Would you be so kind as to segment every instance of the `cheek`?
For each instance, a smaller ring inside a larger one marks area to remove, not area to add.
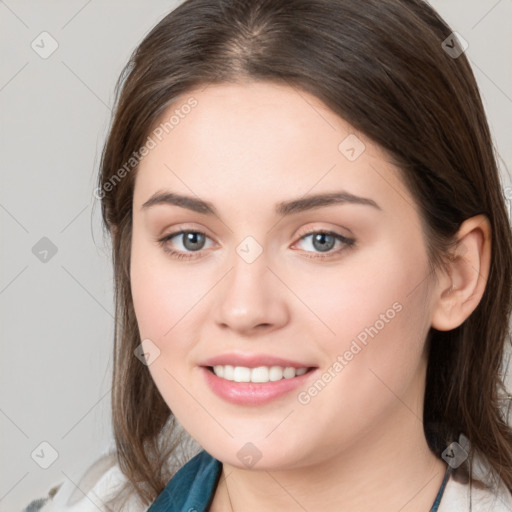
[[[139,243],[135,235],[131,258],[131,286],[133,302],[138,325],[142,337],[163,341],[172,335],[173,330],[182,322],[186,324],[188,314],[206,291],[204,282],[197,273],[179,270],[175,263],[171,262],[163,251],[144,243]]]
[[[329,348],[342,348],[353,339],[357,338],[364,344],[364,340],[395,330],[403,331],[409,325],[413,331],[415,326],[422,330],[423,321],[428,315],[427,299],[425,287],[427,271],[427,263],[420,251],[414,256],[403,259],[394,249],[387,251],[383,250],[369,258],[352,262],[348,260],[338,268],[309,274],[300,273],[294,284],[294,290],[316,317],[309,315],[316,323],[317,338],[320,333]]]
[[[196,338],[193,331],[198,328],[193,316],[200,310],[200,299],[204,292],[204,279],[202,284],[194,273],[177,271],[168,260],[165,254],[160,255],[150,244],[146,246],[134,236],[131,258],[131,286],[133,303],[141,340],[151,340],[151,350],[158,354],[148,368],[155,384],[173,413],[182,420],[194,423],[196,414],[200,414],[190,401],[190,395],[184,390],[190,387],[188,369],[190,353],[190,340]]]
[[[176,415],[180,414],[181,404],[190,403],[190,396],[185,392],[183,386],[190,389],[191,369],[197,370],[197,359],[194,350],[196,343],[204,337],[201,333],[208,313],[209,292],[217,280],[208,269],[202,271],[189,269],[186,263],[172,261],[162,249],[156,248],[138,237],[134,231],[130,270],[132,296],[137,323],[142,341],[149,339],[158,351],[158,357],[150,364],[149,369],[155,383],[167,403]]]
[[[326,279],[302,278],[297,282],[308,306],[318,316],[309,323],[310,339],[317,339],[323,354],[323,365],[336,375],[336,385],[328,385],[333,393],[328,400],[345,400],[349,403],[360,405],[365,402],[375,408],[381,406],[373,400],[382,393],[394,399],[389,389],[400,394],[411,384],[421,365],[425,338],[429,328],[429,314],[427,280],[428,267],[422,246],[405,251],[385,250],[362,264],[341,266],[339,272],[334,272]]]

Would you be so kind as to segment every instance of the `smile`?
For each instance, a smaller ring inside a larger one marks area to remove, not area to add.
[[[207,386],[214,394],[225,401],[236,405],[249,406],[263,405],[280,398],[294,397],[293,391],[302,386],[307,386],[311,379],[317,376],[319,368],[315,367],[303,367],[299,368],[275,366],[261,366],[253,368],[228,365],[217,365],[213,366],[204,366],[200,367]]]
[[[255,368],[251,368],[242,366],[222,365],[216,365],[210,368],[214,372],[216,376],[229,381],[239,382],[265,383],[278,381],[282,379],[288,379],[305,374],[309,368],[301,368],[274,366],[260,366]]]

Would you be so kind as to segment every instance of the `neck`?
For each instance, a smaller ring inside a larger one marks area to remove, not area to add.
[[[401,406],[398,414],[392,418],[392,424],[382,424],[372,432],[367,433],[345,450],[334,453],[319,464],[288,470],[248,470],[224,464],[221,477],[212,503],[211,512],[261,512],[271,510],[301,511],[308,510],[348,510],[355,512],[374,510],[409,512],[429,512],[445,475],[446,464],[431,452],[425,439],[421,420],[405,407]]]

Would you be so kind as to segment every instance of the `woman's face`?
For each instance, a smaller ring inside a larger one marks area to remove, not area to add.
[[[426,365],[425,340],[430,327],[434,304],[426,248],[416,205],[395,168],[382,151],[307,92],[286,86],[259,82],[253,83],[212,85],[186,93],[167,110],[160,127],[150,134],[149,151],[138,168],[134,192],[131,282],[135,310],[144,351],[149,354],[149,370],[164,399],[183,427],[214,457],[242,468],[258,458],[258,468],[291,468],[319,462],[369,443],[408,425],[420,431]],[[218,365],[241,366],[232,372],[236,379],[280,379],[279,367],[310,368],[306,374],[265,383],[234,382],[214,375],[207,367],[216,356]]]

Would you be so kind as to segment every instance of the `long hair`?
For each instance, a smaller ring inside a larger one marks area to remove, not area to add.
[[[199,85],[250,80],[280,83],[313,94],[332,110],[387,151],[419,205],[431,268],[441,266],[463,220],[485,213],[491,224],[491,264],[486,288],[480,303],[461,326],[445,333],[431,328],[428,337],[429,353],[424,410],[424,430],[430,447],[437,456],[462,432],[471,442],[469,463],[477,453],[486,457],[493,476],[500,477],[512,491],[512,432],[503,409],[503,364],[511,307],[512,235],[496,161],[496,155],[478,88],[462,46],[435,10],[422,0],[187,0],[162,19],[136,48],[116,85],[116,106],[108,137],[103,150],[97,193],[101,201],[103,221],[112,239],[116,312],[112,403],[114,432],[119,465],[140,498],[149,504],[163,489],[174,471],[167,464],[181,442],[176,435],[176,420],[154,384],[148,370],[133,354],[140,341],[130,287],[130,257],[133,193],[139,153],[155,124],[173,101]]]

